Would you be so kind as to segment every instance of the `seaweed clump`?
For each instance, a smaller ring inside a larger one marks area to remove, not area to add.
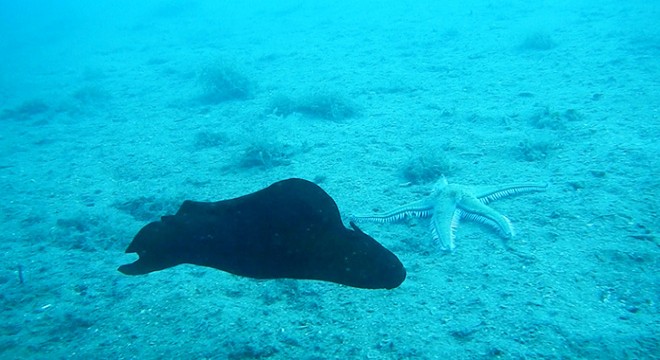
[[[547,106],[531,116],[529,120],[530,123],[534,128],[541,129],[562,130],[566,128],[566,123],[568,122],[581,121],[584,117],[581,113],[574,109],[568,109],[562,112],[558,111],[551,111]]]
[[[253,92],[254,84],[249,78],[236,68],[225,64],[216,65],[203,70],[199,77],[199,81],[202,89],[202,93],[200,99],[203,104],[217,104],[228,101],[235,100],[242,100],[250,98]]]
[[[557,46],[556,42],[547,34],[543,32],[536,32],[527,36],[522,42],[519,47],[519,48],[523,50],[544,51],[551,50]]]
[[[401,170],[402,175],[405,180],[413,184],[422,184],[435,181],[443,175],[450,175],[454,170],[454,166],[446,156],[442,154],[440,149],[431,149],[417,155],[410,157],[404,164]]]
[[[249,145],[244,151],[239,160],[238,167],[246,169],[253,168],[268,169],[279,166],[289,165],[291,162],[290,158],[294,153],[289,145],[283,144],[278,142],[264,141],[256,141]]]
[[[541,161],[547,159],[554,150],[558,148],[558,146],[555,142],[548,138],[539,138],[535,139],[526,139],[522,141],[518,144],[517,151],[520,159],[530,162]]]
[[[354,102],[342,95],[334,92],[315,92],[310,94],[298,97],[292,97],[281,95],[276,97],[272,102],[270,108],[271,113],[282,116],[287,116],[294,113],[299,113],[311,117],[329,120],[341,120],[354,117],[358,115],[359,111],[357,106]]]

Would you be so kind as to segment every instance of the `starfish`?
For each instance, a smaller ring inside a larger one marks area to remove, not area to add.
[[[452,251],[455,247],[455,232],[461,219],[465,219],[485,224],[498,231],[501,236],[508,239],[515,235],[510,219],[486,205],[501,198],[527,193],[544,191],[549,184],[527,183],[477,189],[457,184],[449,184],[444,176],[435,184],[432,194],[422,200],[416,201],[381,214],[363,216],[359,215],[350,217],[355,221],[369,221],[381,223],[397,222],[409,217],[431,218],[430,227],[433,240],[444,250]]]

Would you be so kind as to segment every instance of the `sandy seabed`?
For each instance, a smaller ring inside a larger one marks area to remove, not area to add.
[[[660,133],[660,35],[653,19],[660,18],[659,6],[642,2],[549,5],[481,3],[437,6],[402,4],[375,5],[295,4],[231,11],[199,2],[178,9],[174,0],[166,5],[144,5],[97,27],[93,21],[2,43],[8,58],[0,67],[0,225],[0,356],[4,359],[170,359],[315,359],[660,358],[660,241],[658,237]],[[457,249],[448,255],[432,245],[427,219],[416,219],[394,224],[362,224],[364,230],[398,255],[407,268],[408,279],[396,290],[369,291],[314,281],[254,280],[188,264],[143,276],[125,277],[115,268],[136,258],[122,253],[137,231],[148,222],[175,211],[182,200],[214,201],[240,196],[291,176],[314,180],[335,199],[343,215],[383,211],[425,197],[441,173],[452,183],[477,186],[529,182],[549,183],[548,191],[497,200],[491,206],[511,219],[518,235],[506,242],[488,227],[465,221],[457,230]]]

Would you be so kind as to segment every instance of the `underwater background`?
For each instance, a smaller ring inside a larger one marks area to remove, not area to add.
[[[660,176],[660,1],[183,1],[72,1],[0,1],[0,359],[406,359],[574,359],[660,359]],[[392,224],[364,223],[361,228],[399,256],[409,275],[395,290],[362,290],[319,281],[255,280],[189,264],[142,276],[128,277],[116,270],[136,257],[123,252],[140,227],[176,210],[183,200],[216,201],[246,194],[293,176],[315,181],[335,199],[343,216],[382,211],[424,198],[443,174],[450,183],[470,186],[533,182],[550,184],[545,192],[498,200],[491,206],[511,219],[518,235],[506,241],[488,227],[466,220],[456,231],[456,251],[446,253],[432,244],[427,218]]]

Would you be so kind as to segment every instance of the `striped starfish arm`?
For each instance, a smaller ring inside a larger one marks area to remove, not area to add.
[[[483,204],[487,204],[493,201],[506,197],[529,193],[545,191],[548,187],[548,183],[521,183],[519,184],[511,184],[504,186],[478,189],[478,191],[475,191],[475,195]]]
[[[486,205],[479,199],[471,197],[464,197],[458,206],[462,213],[460,217],[492,226],[499,231],[502,236],[506,238],[511,238],[514,234],[513,228],[509,219]]]
[[[434,212],[431,221],[430,226],[433,243],[440,246],[441,249],[451,251],[455,248],[455,232],[458,226],[461,215],[461,210],[457,208],[458,194],[453,191],[452,196],[439,196],[435,198],[435,203]]]
[[[499,220],[492,219],[478,214],[461,211],[460,215],[462,219],[467,219],[467,220],[479,223],[486,225],[494,230],[499,233],[502,237],[507,239],[512,238],[515,234],[515,230],[510,220],[504,215],[499,215]]]
[[[427,199],[422,200],[407,204],[389,211],[381,214],[363,215],[353,215],[349,218],[353,221],[362,222],[366,221],[367,222],[388,223],[400,221],[407,217],[417,217],[426,218],[432,216],[434,205]]]

